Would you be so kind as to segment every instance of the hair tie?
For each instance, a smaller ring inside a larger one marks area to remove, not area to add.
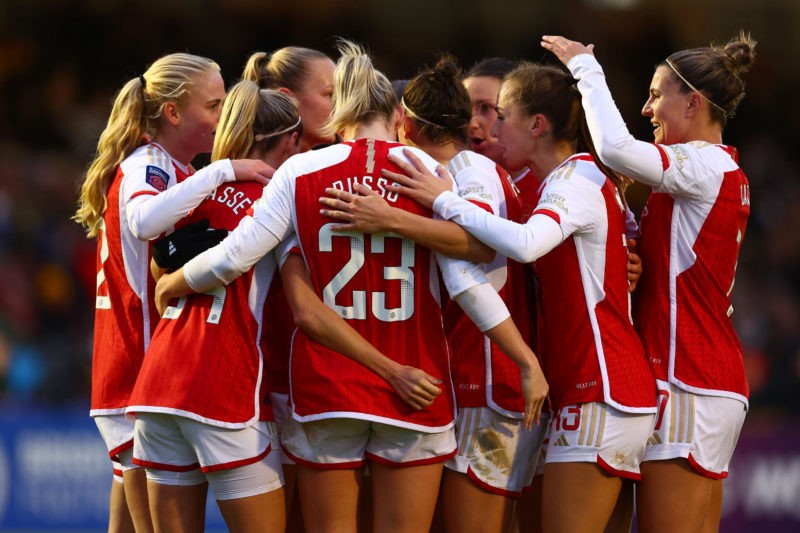
[[[726,118],[733,118],[735,112],[728,112],[723,108],[712,101],[707,97],[686,79],[677,69],[668,58],[664,61],[682,81],[692,90],[697,93],[705,100],[711,105],[723,113]]]
[[[439,128],[446,129],[446,127],[442,125],[423,118],[418,115],[408,107],[403,98],[401,98],[400,103],[408,115],[413,119],[428,125]],[[454,114],[440,114],[439,117],[454,117],[459,116]]]
[[[143,75],[139,75],[138,77],[141,84],[143,90],[145,90],[146,86],[146,82],[144,77]]]

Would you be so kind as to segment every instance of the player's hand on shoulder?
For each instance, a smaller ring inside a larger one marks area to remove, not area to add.
[[[401,173],[392,172],[387,169],[382,169],[382,175],[395,182],[398,192],[411,198],[427,208],[431,208],[435,200],[442,192],[451,191],[453,186],[452,178],[449,173],[442,165],[438,165],[435,174],[429,170],[425,164],[410,149],[406,148],[402,151],[408,160],[390,154],[387,158],[400,169]]]
[[[255,181],[266,185],[274,174],[276,170],[262,160],[256,159],[238,159],[230,161],[237,181]]]
[[[335,219],[341,223],[331,227],[334,231],[357,231],[365,233],[376,233],[392,231],[390,222],[396,208],[391,207],[379,193],[368,187],[361,184],[355,184],[354,190],[357,194],[334,188],[326,188],[325,192],[327,196],[320,197],[319,202],[330,209],[320,209],[322,215]]]

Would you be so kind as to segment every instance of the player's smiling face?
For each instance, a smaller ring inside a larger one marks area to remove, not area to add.
[[[225,97],[224,82],[219,71],[213,70],[200,75],[197,79],[185,101],[179,106],[181,137],[185,142],[188,151],[198,154],[211,152],[213,145],[215,131],[220,118],[222,105]]]
[[[653,76],[649,90],[649,96],[642,110],[644,116],[649,117],[654,129],[654,142],[660,144],[674,144],[688,141],[687,134],[690,126],[690,122],[687,112],[690,102],[691,92],[682,92],[682,84],[668,66],[662,65],[657,68]]]

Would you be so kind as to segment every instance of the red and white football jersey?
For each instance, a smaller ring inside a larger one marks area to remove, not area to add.
[[[567,405],[597,401],[607,403],[620,410],[634,413],[655,412],[656,396],[655,380],[644,353],[644,348],[632,325],[627,277],[627,258],[625,209],[616,187],[598,168],[588,154],[577,154],[567,160],[551,173],[542,184],[541,198],[534,213],[550,216],[560,225],[564,235],[569,235],[560,245],[536,260],[543,308],[539,341],[543,370],[549,382],[552,407],[557,409]]]
[[[262,321],[267,294],[275,272],[273,254],[268,254],[249,271],[226,286],[221,286],[206,294],[193,294],[182,298],[166,310],[153,336],[132,395],[128,412],[154,412],[178,415],[220,427],[233,428],[245,427],[259,420],[272,420],[272,413],[266,404],[267,390],[261,349]],[[223,184],[194,210],[185,223],[208,219],[211,228],[233,230],[263,192],[263,186],[251,181]]]
[[[506,416],[521,418],[524,404],[520,386],[520,374],[518,366],[484,335],[452,299],[445,303],[445,327],[452,355],[451,365],[457,405],[461,407],[478,407],[487,406]],[[477,153],[464,150],[448,161],[447,168],[456,181],[460,196],[493,214],[517,222],[522,222],[520,204],[516,190],[507,172],[487,158]],[[489,281],[504,301],[524,339],[531,345],[533,327],[530,322],[532,315],[528,308],[534,300],[530,292],[530,284],[526,278],[528,267],[497,253],[494,260],[483,266]]]
[[[731,298],[738,255],[750,210],[749,182],[737,163],[735,150],[729,147],[697,142],[669,146],[659,145],[664,171],[662,184],[653,191],[642,214],[639,249],[644,269],[637,289],[636,322],[657,377],[691,392],[732,397],[747,403],[749,392],[742,359],[742,349],[730,318],[732,313]]]
[[[430,211],[393,191],[391,181],[381,175],[381,169],[398,170],[386,159],[389,152],[403,158],[403,144],[370,139],[360,139],[293,156],[276,173],[256,209],[253,224],[266,229],[277,239],[284,239],[294,229],[310,272],[313,285],[320,298],[385,355],[401,363],[417,367],[442,380],[443,391],[430,408],[416,411],[403,402],[387,382],[356,362],[317,343],[298,330],[293,339],[290,370],[291,398],[295,419],[306,421],[336,417],[369,419],[428,432],[437,432],[453,426],[454,407],[447,345],[442,325],[437,260],[432,252],[408,239],[392,234],[335,233],[330,228],[334,223],[319,213],[319,200],[328,186],[351,191],[354,183],[363,183],[381,194],[389,204],[425,216],[432,216]],[[437,163],[420,150],[415,152],[433,172]]]
[[[93,350],[91,416],[123,414],[137,377],[148,343],[158,321],[158,315],[152,299],[154,284],[149,270],[150,244],[135,237],[129,225],[127,213],[128,203],[135,197],[157,195],[186,178],[191,173],[189,169],[172,158],[158,144],[152,143],[139,148],[121,163],[110,185],[107,195],[107,207],[98,237],[97,268],[97,286]]]

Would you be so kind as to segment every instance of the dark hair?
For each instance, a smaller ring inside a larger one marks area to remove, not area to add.
[[[396,97],[399,102],[402,97],[405,88],[409,81],[408,79],[397,79],[395,80],[391,80],[391,84],[394,91]]]
[[[667,60],[680,75],[672,72],[674,77],[682,86],[684,92],[689,92],[693,90],[686,82],[692,85],[712,103],[710,110],[712,119],[724,125],[733,114],[745,95],[745,85],[743,77],[755,60],[755,47],[757,43],[751,38],[750,34],[740,30],[740,34],[722,47],[713,45],[706,47],[683,50],[672,54],[661,64],[668,67]],[[681,81],[680,76],[686,79]]]
[[[420,132],[433,142],[438,144],[452,140],[467,144],[467,130],[471,117],[471,102],[468,94],[461,81],[461,71],[452,55],[444,54],[439,59],[434,67],[423,70],[407,83],[403,93],[403,102],[406,108],[408,117],[416,120]]]
[[[559,67],[542,65],[523,61],[519,66],[506,76],[503,89],[507,103],[516,103],[527,117],[542,113],[547,117],[552,127],[551,134],[555,140],[568,142],[575,145],[576,150],[589,152],[600,169],[615,184],[622,194],[631,180],[603,164],[597,154],[589,132],[576,81],[569,72]]]
[[[491,57],[480,60],[471,67],[464,77],[466,78],[475,77],[492,77],[502,81],[506,75],[515,69],[521,63],[517,60],[499,57]]]

